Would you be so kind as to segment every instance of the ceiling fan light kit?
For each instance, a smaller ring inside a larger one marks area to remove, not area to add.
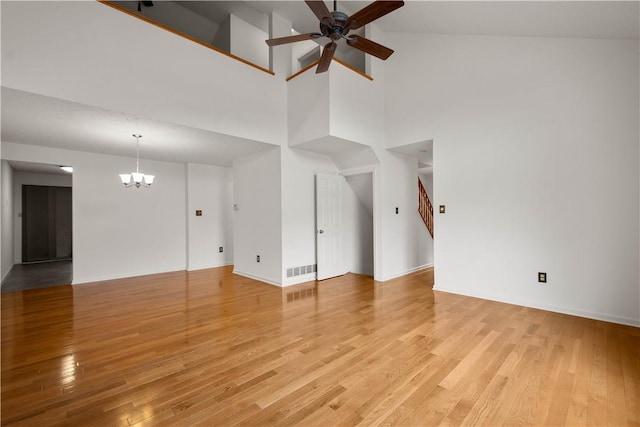
[[[348,36],[349,31],[357,29],[403,6],[405,1],[390,1],[382,0],[376,1],[350,16],[342,12],[337,11],[337,2],[334,0],[334,11],[330,12],[323,0],[304,0],[319,21],[320,33],[308,33],[271,39],[266,40],[267,45],[272,46],[326,37],[332,40],[324,46],[317,68],[315,73],[321,73],[327,71],[335,52],[337,46],[336,42],[342,39],[346,40],[347,45],[355,48],[363,52],[385,60],[392,54],[393,50],[363,37],[356,35]]]

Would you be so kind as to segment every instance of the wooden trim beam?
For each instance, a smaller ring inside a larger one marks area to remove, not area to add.
[[[362,76],[371,81],[373,81],[372,77],[366,74],[341,60],[334,57],[333,60],[352,71]],[[320,62],[318,60],[303,68],[286,79],[286,81],[289,81],[301,74],[314,67]]]

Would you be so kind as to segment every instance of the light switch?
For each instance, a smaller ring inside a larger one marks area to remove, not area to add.
[[[440,214],[444,214],[445,212],[445,205],[439,205],[439,212]]]

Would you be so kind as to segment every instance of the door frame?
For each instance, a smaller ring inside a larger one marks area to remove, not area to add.
[[[377,195],[379,194],[377,190],[378,186],[378,181],[377,177],[379,166],[377,165],[368,165],[368,166],[346,169],[339,172],[340,175],[346,177],[356,175],[371,173],[372,177],[373,217],[373,246],[374,280],[379,280],[382,276],[382,254],[380,250],[381,246],[381,238],[379,218],[379,204]]]

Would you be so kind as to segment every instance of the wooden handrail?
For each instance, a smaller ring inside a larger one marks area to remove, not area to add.
[[[433,239],[434,234],[433,219],[433,206],[423,185],[418,177],[419,196],[419,200],[418,211],[430,234]]]
[[[350,65],[339,59],[335,57],[331,59],[352,71],[362,76],[371,81],[374,79],[370,76]],[[319,63],[319,59],[301,69],[286,79],[287,82],[308,70],[314,67]]]
[[[276,74],[272,71],[264,68],[247,60],[232,54],[175,29],[145,16],[136,13],[124,7],[107,0],[96,0],[100,3],[108,6],[141,20],[163,29],[205,47],[248,65],[267,73],[274,75]],[[373,82],[372,77],[354,67],[339,59],[334,57],[333,60],[347,68]],[[318,64],[318,60],[298,71],[286,79],[287,82]]]
[[[136,13],[126,8],[107,0],[97,0],[98,2],[111,7],[117,10],[170,32],[219,53],[231,58],[262,71],[272,75],[276,75],[273,71],[269,70],[242,58],[220,49],[210,44],[204,42],[170,27],[166,25],[142,15]]]

